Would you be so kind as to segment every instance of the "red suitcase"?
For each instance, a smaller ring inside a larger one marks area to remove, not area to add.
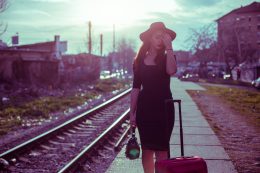
[[[170,157],[170,151],[168,154],[170,159],[169,159],[158,161],[155,162],[155,167],[156,173],[207,173],[207,166],[205,160],[197,156],[185,157],[184,155],[183,136],[182,122],[181,105],[181,100],[174,100],[170,99],[166,101],[169,103],[169,102],[178,103],[179,111],[180,132],[181,154],[181,157],[171,158]]]

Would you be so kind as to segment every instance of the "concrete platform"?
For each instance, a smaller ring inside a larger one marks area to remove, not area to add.
[[[173,95],[174,99],[182,99],[183,130],[184,134],[184,150],[185,156],[189,156],[196,155],[202,157],[206,160],[208,168],[208,173],[237,173],[229,157],[222,146],[219,140],[211,128],[206,120],[202,115],[200,111],[192,99],[187,93],[186,90],[203,90],[205,89],[196,84],[192,82],[182,82],[175,78],[171,78],[171,88]],[[141,158],[136,160],[130,160],[126,159],[124,154],[125,148],[122,149],[106,172],[109,173],[142,173],[143,171],[141,162]],[[179,123],[178,116],[176,116],[175,126],[171,138],[170,142],[171,152],[171,157],[176,157],[180,156]],[[178,115],[177,109],[175,114]]]

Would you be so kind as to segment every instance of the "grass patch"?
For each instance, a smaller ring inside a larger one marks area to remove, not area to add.
[[[121,89],[125,87],[125,85],[129,84],[129,81],[127,80],[113,78],[110,78],[106,79],[98,80],[95,86],[95,89],[99,92],[110,92],[112,91]]]
[[[63,96],[56,97],[52,96],[36,98],[34,100],[25,102],[22,104],[16,104],[15,101],[10,104],[5,106],[0,109],[0,135],[6,134],[9,131],[14,127],[22,124],[24,120],[46,119],[50,118],[52,112],[57,112],[64,111],[72,107],[76,107],[83,104],[89,99],[95,99],[99,95],[108,92],[110,92],[124,88],[126,88],[129,83],[129,80],[111,79],[106,79],[102,80],[98,80],[95,85],[93,90],[86,92],[81,92],[75,93],[71,95]]]
[[[247,86],[252,87],[251,84],[252,83],[240,81],[234,80],[227,80],[219,78],[214,78],[216,79],[199,79],[199,82],[210,83],[221,84],[234,85]]]
[[[21,119],[19,118],[21,117],[9,117],[11,118],[4,119],[0,118],[0,136],[6,134],[11,129],[15,126],[21,125],[22,123]]]
[[[208,94],[212,95],[217,96],[226,104],[236,111],[242,114],[243,115],[247,116],[247,118],[251,119],[252,123],[257,124],[255,125],[260,126],[260,93],[257,91],[249,91],[244,89],[234,88],[229,88],[217,86],[213,86],[201,85],[208,90],[204,91],[199,91],[201,92],[205,92]]]

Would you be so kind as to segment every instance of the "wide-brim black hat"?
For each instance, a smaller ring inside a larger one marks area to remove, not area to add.
[[[142,41],[146,41],[150,39],[152,34],[156,31],[161,30],[164,32],[168,33],[171,37],[173,41],[176,37],[176,33],[173,30],[166,28],[163,22],[155,22],[151,24],[149,29],[144,32],[140,34],[140,38]]]

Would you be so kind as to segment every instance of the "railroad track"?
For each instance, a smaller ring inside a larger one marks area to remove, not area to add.
[[[129,111],[129,99],[128,95],[132,89],[128,89],[115,97],[75,117],[58,126],[23,143],[1,154],[0,155],[2,169],[0,166],[0,172],[24,172],[28,173],[33,172],[57,172],[61,173],[66,172],[72,172],[78,169],[82,170],[82,166],[90,158],[92,153],[97,151],[98,148],[108,144],[109,147],[117,148],[120,143],[126,135],[129,129],[126,123]]]

